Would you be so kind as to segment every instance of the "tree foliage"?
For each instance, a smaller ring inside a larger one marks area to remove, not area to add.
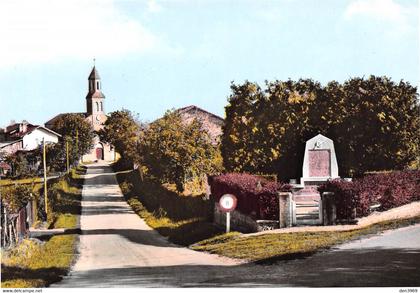
[[[93,140],[95,135],[91,124],[86,121],[82,115],[76,114],[64,114],[58,118],[52,129],[63,136],[59,143],[54,146],[50,147],[49,157],[51,161],[60,161],[62,164],[66,159],[66,141],[68,141],[69,151],[69,158],[70,164],[72,164],[80,159],[85,154],[89,153],[93,146]]]
[[[203,130],[201,123],[194,119],[191,123],[184,123],[179,114],[172,112],[167,112],[164,117],[150,124],[142,137],[139,149],[143,159],[143,163],[147,168],[149,173],[163,182],[175,183],[177,187],[178,191],[183,191],[185,182],[195,177],[199,177],[207,173],[212,173],[221,169],[221,160],[219,151],[217,146],[212,145],[209,134]]]
[[[32,193],[34,188],[27,185],[19,184],[5,187],[0,187],[2,196],[2,198],[7,204],[11,211],[12,212],[16,212],[27,204],[33,197]]]
[[[12,171],[10,175],[21,178],[26,177],[31,177],[36,175],[37,171],[39,171],[40,165],[42,161],[42,151],[40,147],[29,152],[21,152],[19,151],[15,153],[10,154],[5,157],[6,162],[7,162],[12,166]]]
[[[319,83],[309,79],[267,82],[264,90],[254,83],[246,82],[240,85],[232,84],[222,139],[222,153],[225,166],[229,171],[274,173],[283,179],[300,177],[306,140],[320,133],[334,140],[337,153],[340,175],[345,176],[361,174],[369,170],[402,169],[415,160],[418,153],[419,137],[419,107],[416,89],[406,82],[395,83],[386,77],[371,76],[367,79],[361,78],[353,78],[341,84],[333,81],[322,87]]]
[[[112,144],[124,159],[132,163],[138,163],[140,159],[137,147],[141,131],[141,128],[139,123],[134,116],[129,110],[122,109],[122,110],[110,113],[108,118],[104,125],[104,127],[99,133],[101,140]]]

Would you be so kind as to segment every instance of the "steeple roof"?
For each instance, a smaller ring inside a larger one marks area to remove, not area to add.
[[[100,77],[97,70],[96,69],[95,65],[94,67],[93,67],[88,79],[91,80],[95,80],[100,79]]]

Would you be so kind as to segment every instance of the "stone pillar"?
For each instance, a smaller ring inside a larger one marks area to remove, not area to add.
[[[289,192],[280,192],[278,193],[279,197],[279,227],[282,228],[289,227],[291,222],[290,217],[290,206],[289,208],[291,193]]]
[[[291,198],[290,205],[291,221],[291,225],[290,223],[289,227],[295,226],[297,225],[296,210],[296,205],[295,200],[294,202]]]
[[[334,200],[334,193],[332,192],[324,192],[321,196],[322,205],[323,225],[335,225],[336,221],[336,206]]]
[[[323,201],[321,195],[320,198],[318,205],[319,217],[319,223],[322,224],[323,224]]]
[[[293,226],[294,220],[294,202],[292,197],[292,193],[288,192],[280,192],[278,193],[279,197],[279,227],[282,228],[289,227]]]
[[[337,219],[336,212],[336,206],[335,202],[333,198],[333,195],[331,198],[331,225],[336,225],[336,217]]]

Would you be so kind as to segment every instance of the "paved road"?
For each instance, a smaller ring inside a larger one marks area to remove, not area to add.
[[[80,237],[80,255],[71,272],[70,276],[56,285],[66,287],[74,287],[133,286],[165,286],[174,277],[180,281],[188,278],[182,270],[174,272],[172,268],[188,266],[192,267],[203,266],[222,266],[237,265],[237,261],[194,251],[171,244],[150,227],[134,213],[123,197],[115,176],[110,167],[98,164],[88,166],[88,168],[82,193],[82,213],[80,223],[82,233]],[[167,278],[160,278],[156,280],[152,274],[144,272],[169,267],[170,273]]]
[[[123,199],[114,174],[108,166],[97,164],[89,166],[83,190],[80,245],[80,255],[69,276],[52,287],[216,287],[226,286],[237,287],[261,287],[297,286],[320,287],[343,286],[347,287],[362,286],[420,286],[420,225],[410,227],[385,233],[382,235],[349,243],[304,259],[276,262],[270,265],[242,264],[232,260],[193,251],[173,245],[145,224],[131,209]]]

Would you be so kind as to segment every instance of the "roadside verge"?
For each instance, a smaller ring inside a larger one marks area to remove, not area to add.
[[[2,273],[2,279],[1,288],[8,288],[48,287],[52,283],[60,281],[63,276],[67,274],[74,260],[78,235],[74,233],[59,235],[52,235],[55,233],[47,233],[48,229],[43,229],[43,235],[37,238],[24,239],[18,246],[8,251],[2,253],[2,261],[1,265]],[[53,231],[59,228],[68,229],[77,229],[80,212],[81,191],[83,184],[83,175],[85,171],[84,167],[80,167],[76,170],[72,170],[71,174],[61,178],[57,182],[52,185],[50,190],[54,190],[54,200],[51,200],[52,210],[52,215],[50,225]]]

